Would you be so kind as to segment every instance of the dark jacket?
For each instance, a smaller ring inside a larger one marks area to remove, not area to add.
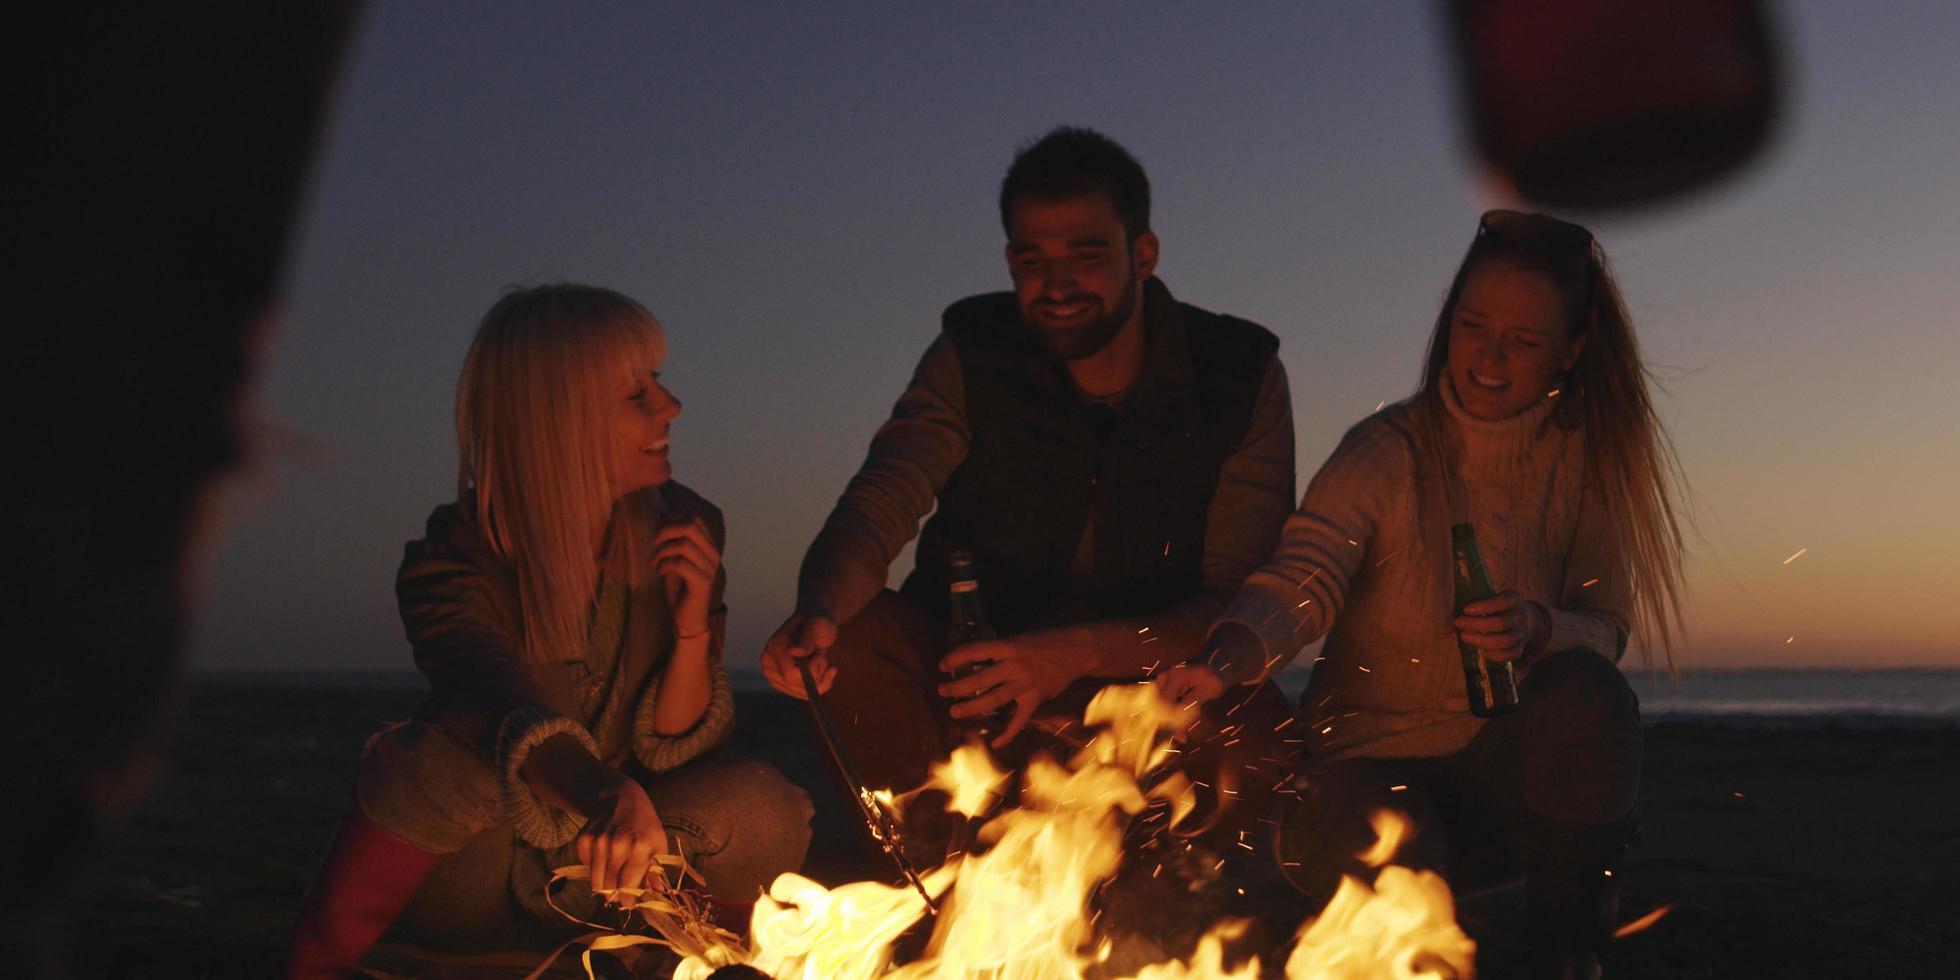
[[[714,663],[714,689],[707,713],[693,731],[672,738],[653,734],[651,711],[659,680],[674,646],[665,592],[654,583],[621,596],[615,587],[609,609],[605,589],[595,605],[594,640],[607,648],[553,664],[533,664],[524,654],[516,572],[489,549],[468,506],[440,505],[429,518],[426,537],[408,544],[395,589],[417,666],[432,689],[417,715],[438,725],[500,766],[513,745],[528,743],[527,731],[550,719],[567,719],[590,737],[600,759],[616,767],[635,761],[654,772],[672,768],[714,747],[732,724],[733,706],[720,656],[725,640],[724,574],[718,574],[711,600],[710,655]],[[726,537],[722,514],[715,506],[685,487],[671,482],[656,490],[668,515],[701,518],[719,549]]]
[[[1154,277],[1144,289],[1145,353],[1141,376],[1120,410],[1084,404],[1065,368],[1021,320],[1013,293],[992,293],[961,300],[946,311],[942,326],[960,354],[971,444],[968,455],[939,492],[936,511],[920,534],[915,570],[902,589],[933,610],[945,606],[948,556],[954,548],[972,551],[993,625],[1004,635],[1075,619],[1054,602],[1093,514],[1094,531],[1093,614],[1099,618],[1145,615],[1196,593],[1201,583],[1206,514],[1224,461],[1245,439],[1259,388],[1278,346],[1277,338],[1257,324],[1178,302]]]

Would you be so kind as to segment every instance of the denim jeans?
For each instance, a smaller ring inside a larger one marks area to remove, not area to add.
[[[1393,863],[1443,871],[1459,893],[1515,880],[1554,832],[1567,828],[1600,828],[1599,835],[1621,834],[1619,842],[1599,848],[1605,856],[1582,855],[1574,860],[1607,861],[1624,841],[1639,786],[1642,746],[1637,698],[1616,665],[1587,650],[1567,650],[1534,663],[1522,681],[1520,710],[1487,721],[1463,751],[1441,758],[1363,759],[1338,763],[1305,779],[1300,800],[1285,820],[1279,849],[1288,877],[1310,894],[1325,901],[1343,874],[1373,880],[1356,856],[1374,842],[1368,815],[1379,809],[1395,810],[1411,820],[1411,831]]]
[[[577,882],[560,882],[548,903],[545,892],[553,868],[580,863],[572,843],[547,851],[517,839],[502,814],[500,777],[487,761],[433,724],[414,720],[382,730],[367,744],[357,779],[356,798],[370,821],[421,848],[444,856],[397,923],[397,932],[420,943],[459,950],[521,945],[583,930],[559,911],[592,921],[601,912],[591,891]],[[769,765],[750,759],[710,756],[657,776],[635,771],[667,831],[670,851],[679,851],[706,880],[706,893],[723,902],[748,903],[780,873],[799,869],[809,844],[812,807],[806,794]]]

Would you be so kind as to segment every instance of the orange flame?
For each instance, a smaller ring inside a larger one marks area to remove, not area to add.
[[[829,889],[798,875],[781,875],[754,908],[750,948],[728,954],[781,980],[987,977],[993,980],[1078,980],[1092,972],[1100,974],[1113,946],[1095,935],[1089,899],[1123,861],[1123,824],[1155,806],[1164,806],[1173,827],[1195,807],[1194,783],[1179,773],[1157,780],[1147,793],[1139,782],[1175,755],[1165,735],[1182,730],[1193,716],[1159,700],[1152,685],[1107,687],[1087,707],[1085,725],[1102,729],[1065,764],[1037,757],[1025,772],[1019,806],[992,817],[978,831],[985,853],[968,853],[925,875],[926,886],[941,908],[921,957],[894,964],[893,943],[925,914],[925,901],[911,889],[864,881]],[[1387,865],[1370,885],[1346,878],[1322,915],[1302,925],[1284,967],[1291,980],[1471,977],[1475,945],[1455,924],[1450,890],[1438,875]],[[1008,777],[977,743],[960,749],[933,770],[932,782],[951,795],[950,809],[974,817],[990,811]],[[1152,964],[1133,975],[1138,980],[1253,980],[1262,974],[1257,957],[1227,971],[1224,944],[1244,933],[1246,922],[1228,921],[1214,925],[1187,960]],[[1379,841],[1366,852],[1373,867],[1387,864],[1407,831],[1402,819],[1385,811],[1372,817]],[[688,959],[674,975],[680,980],[702,980],[711,971],[704,959]]]

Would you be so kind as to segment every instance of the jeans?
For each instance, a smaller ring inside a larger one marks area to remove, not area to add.
[[[1510,881],[1535,862],[1544,865],[1543,844],[1559,828],[1602,828],[1596,836],[1620,835],[1618,842],[1596,848],[1602,856],[1553,857],[1553,863],[1610,861],[1624,841],[1639,785],[1642,745],[1637,699],[1616,665],[1588,650],[1568,650],[1534,662],[1522,682],[1520,709],[1487,721],[1465,749],[1449,757],[1356,760],[1339,763],[1306,779],[1299,801],[1285,819],[1279,850],[1288,877],[1309,894],[1325,901],[1343,874],[1371,881],[1374,875],[1355,857],[1375,841],[1368,815],[1383,808],[1408,816],[1412,830],[1393,863],[1442,871],[1460,893]]]
[[[561,882],[547,902],[546,889],[553,868],[580,863],[572,842],[547,852],[517,839],[502,816],[500,776],[488,762],[434,724],[413,720],[378,732],[363,752],[355,796],[368,820],[424,850],[444,855],[396,925],[400,934],[426,945],[461,950],[524,945],[583,930],[550,904],[580,918],[604,922],[596,897],[579,882]],[[810,841],[811,804],[806,794],[773,768],[755,760],[710,756],[657,776],[629,769],[644,787],[667,832],[670,851],[679,851],[706,880],[706,892],[721,902],[749,903],[780,873],[799,869]]]
[[[924,784],[931,764],[949,754],[963,738],[936,686],[947,680],[937,667],[946,650],[947,628],[901,594],[887,589],[844,625],[827,655],[838,676],[822,700],[858,776],[868,788],[912,789]],[[1225,797],[1202,793],[1198,811],[1186,822],[1195,829],[1206,828],[1229,844],[1266,813],[1276,788],[1290,772],[1280,729],[1291,714],[1283,694],[1270,683],[1208,704],[1197,731],[1209,735],[1184,746],[1179,769],[1209,787],[1225,787]],[[1037,711],[1032,730],[1045,719],[1068,720],[1079,735],[1084,708],[1099,689],[1119,680],[1089,676],[1076,681]],[[1046,749],[1066,759],[1073,753],[1038,734],[1025,733],[996,755],[1006,767],[1022,766],[1033,752]],[[935,825],[929,806],[913,806],[905,813],[908,839],[936,843],[947,829]],[[923,854],[925,865],[937,864],[938,854]],[[847,799],[857,791],[845,786]]]

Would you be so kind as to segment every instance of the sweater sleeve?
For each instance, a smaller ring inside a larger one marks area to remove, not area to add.
[[[1210,650],[1232,677],[1247,683],[1262,681],[1287,665],[1302,647],[1324,635],[1342,609],[1357,571],[1361,568],[1379,525],[1378,507],[1408,494],[1414,477],[1413,456],[1405,436],[1375,416],[1354,427],[1312,479],[1296,511],[1283,523],[1278,548],[1263,566],[1252,572],[1218,619],[1207,642],[1220,641]]]
[[[648,681],[634,710],[632,729],[632,751],[639,762],[653,772],[665,772],[685,764],[712,750],[726,738],[734,724],[735,708],[724,660],[728,618],[726,596],[728,576],[725,563],[716,573],[709,597],[708,643],[706,652],[710,690],[702,713],[686,731],[662,734],[656,726],[656,707],[666,671],[665,665]],[[720,510],[691,491],[670,482],[663,491],[674,514],[697,515],[703,520],[717,549],[726,552],[726,522]]]
[[[933,509],[938,491],[967,455],[971,441],[964,415],[963,381],[957,350],[943,333],[925,352],[910,383],[874,437],[862,466],[849,482],[806,555],[799,576],[798,609],[823,609],[839,623],[854,617],[885,585],[891,563],[917,532],[921,520]]]
[[[649,685],[636,711],[633,726],[635,756],[649,770],[657,773],[675,769],[703,755],[721,743],[733,727],[735,712],[728,673],[718,656],[711,665],[712,685],[709,701],[702,715],[691,728],[678,734],[664,735],[657,732],[654,725],[654,707],[659,688],[658,680]]]
[[[1550,653],[1575,648],[1588,649],[1616,662],[1623,656],[1628,640],[1631,589],[1618,530],[1596,494],[1588,491],[1582,498],[1572,544],[1567,553],[1562,578],[1561,593],[1555,606],[1550,606],[1551,634],[1541,652]]]
[[[569,842],[583,826],[583,818],[545,802],[522,777],[522,769],[532,750],[555,736],[570,735],[595,757],[600,754],[592,736],[576,722],[541,707],[532,706],[514,710],[503,718],[497,746],[497,768],[501,777],[500,798],[505,814],[519,838],[541,849],[551,849]]]
[[[493,560],[455,506],[444,506],[430,517],[427,538],[409,544],[397,580],[397,598],[416,664],[432,686],[427,710],[436,724],[476,752],[501,777],[503,806],[520,837],[539,846],[556,846],[577,832],[578,818],[541,802],[518,775],[531,750],[555,734],[571,734],[597,755],[592,737],[577,723],[549,707],[534,672],[524,658],[511,603],[499,600],[498,591],[508,588]]]

